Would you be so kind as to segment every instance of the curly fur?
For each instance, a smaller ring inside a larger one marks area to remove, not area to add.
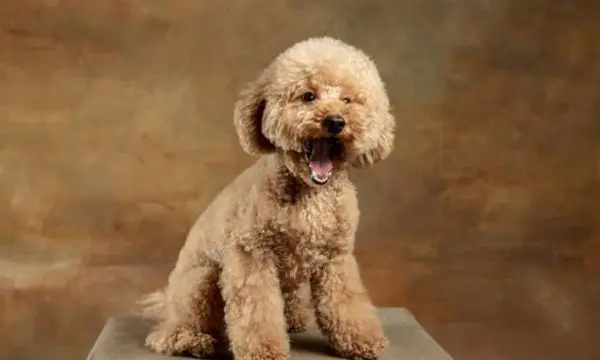
[[[299,42],[280,54],[257,79],[242,91],[234,112],[234,123],[242,148],[259,159],[255,164],[244,171],[216,197],[192,227],[165,288],[147,296],[142,302],[145,314],[158,322],[146,340],[146,345],[156,352],[169,355],[190,354],[200,357],[213,356],[220,345],[227,346],[238,360],[282,360],[289,356],[288,331],[303,331],[313,314],[318,326],[333,348],[346,358],[375,359],[388,342],[361,279],[353,251],[359,213],[355,188],[348,178],[349,167],[368,167],[387,157],[392,149],[395,125],[384,85],[373,62],[359,49],[332,38],[320,37]],[[334,170],[328,182],[322,185],[312,183],[303,153],[306,139],[322,136],[321,120],[330,113],[341,114],[346,120],[346,129],[338,136],[344,145],[344,155],[334,163]],[[318,93],[318,100],[308,103],[301,101],[301,96],[308,90]]]

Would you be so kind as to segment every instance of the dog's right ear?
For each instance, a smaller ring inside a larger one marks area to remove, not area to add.
[[[239,140],[242,147],[245,152],[254,156],[258,156],[274,152],[275,148],[271,142],[262,134],[262,124],[266,102],[265,90],[267,82],[264,73],[255,81],[247,85],[241,92],[238,100],[235,104],[234,111],[234,123]]]

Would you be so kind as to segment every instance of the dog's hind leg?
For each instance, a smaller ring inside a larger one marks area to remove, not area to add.
[[[199,266],[183,270],[178,269],[172,274],[164,294],[163,315],[156,326],[146,339],[146,346],[161,354],[168,355],[182,355],[189,354],[200,358],[211,357],[215,354],[217,342],[221,340],[224,329],[223,311],[224,305],[218,286],[220,271],[219,267]]]

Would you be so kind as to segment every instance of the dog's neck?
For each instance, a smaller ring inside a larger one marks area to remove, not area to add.
[[[294,203],[304,198],[312,196],[321,191],[334,191],[342,186],[344,182],[348,181],[347,170],[341,169],[334,173],[326,185],[312,186],[307,183],[296,175],[285,165],[284,154],[280,153],[267,155],[263,157],[265,171],[268,175],[268,182],[273,185],[271,189],[274,193],[273,195],[280,201],[284,203]]]

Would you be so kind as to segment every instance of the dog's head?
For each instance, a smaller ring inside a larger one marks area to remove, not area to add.
[[[285,164],[291,172],[312,185],[325,184],[336,170],[343,169],[348,164],[362,168],[370,166],[388,156],[392,149],[395,129],[395,120],[391,114],[388,97],[375,65],[361,50],[335,39],[324,37],[310,39],[297,43],[278,56],[253,83],[243,90],[235,107],[234,118],[237,134],[244,150],[251,155],[260,155],[280,151],[284,156]]]

